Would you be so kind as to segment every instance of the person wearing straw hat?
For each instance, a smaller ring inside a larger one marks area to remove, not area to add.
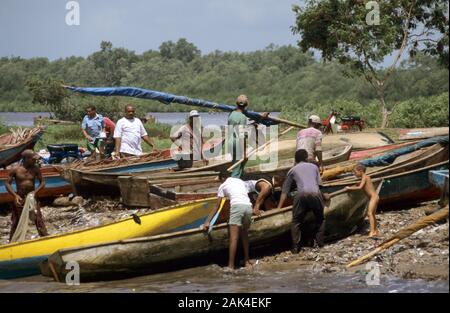
[[[204,143],[202,134],[203,130],[201,123],[200,115],[197,110],[192,110],[189,114],[188,119],[188,123],[181,127],[170,136],[171,141],[176,144],[183,154],[187,154],[190,156],[189,161],[193,162],[194,161],[204,160],[205,164],[209,163],[204,156],[202,147]]]
[[[28,149],[22,152],[22,164],[12,169],[9,173],[8,179],[5,182],[5,186],[9,194],[13,195],[12,212],[11,219],[10,242],[23,241],[26,235],[28,226],[28,221],[30,213],[33,217],[37,229],[40,236],[47,236],[48,232],[45,226],[40,208],[36,198],[39,193],[45,186],[40,169],[36,162],[40,159],[40,156],[32,150]],[[35,190],[35,180],[38,180],[39,186]],[[11,186],[15,181],[16,190]]]

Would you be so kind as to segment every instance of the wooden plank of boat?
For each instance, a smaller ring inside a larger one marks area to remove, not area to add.
[[[449,133],[449,128],[447,127],[437,127],[433,128],[425,128],[405,129],[401,129],[399,132],[399,140],[409,140],[424,139],[433,137],[437,136],[448,135]]]
[[[93,244],[111,241],[159,234],[171,231],[176,231],[182,229],[187,225],[198,226],[204,221],[204,217],[211,211],[216,202],[216,198],[212,198],[204,200],[193,202],[157,210],[144,215],[139,216],[139,218],[132,217],[116,222],[96,227],[63,234],[59,234],[26,241],[18,243],[14,243],[0,246],[0,279],[7,279],[24,276],[33,275],[39,272],[39,263],[45,259],[49,255],[59,249],[74,247],[82,245]]]
[[[50,256],[40,271],[45,275],[49,275],[53,271],[58,281],[64,281],[64,277],[69,272],[65,268],[66,262],[75,261],[80,265],[80,272],[82,281],[105,279],[123,276],[157,272],[176,268],[180,266],[206,264],[211,262],[214,255],[219,255],[228,249],[228,225],[220,222],[209,236],[205,236],[204,232],[197,228],[156,236],[133,239],[80,247],[72,249],[59,250]],[[367,199],[363,191],[357,192],[343,192],[333,197],[325,211],[325,231],[327,240],[333,240],[344,237],[355,231],[365,218]],[[275,209],[264,212],[261,216],[253,218],[253,223],[249,232],[250,249],[260,249],[264,247],[276,245],[279,239],[287,240],[291,225],[292,215],[291,206],[280,209]],[[306,219],[310,222],[313,217],[310,213]],[[52,267],[52,271],[48,270],[48,266]],[[314,224],[307,221],[307,225]]]

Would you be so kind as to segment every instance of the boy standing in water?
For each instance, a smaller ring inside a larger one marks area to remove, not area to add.
[[[369,198],[368,211],[368,216],[370,225],[370,229],[369,238],[373,238],[379,235],[377,228],[377,223],[375,215],[379,200],[378,192],[375,189],[371,179],[366,173],[366,168],[363,164],[359,164],[354,168],[354,173],[356,177],[361,178],[361,181],[358,186],[346,187],[347,190],[352,191],[363,190]]]

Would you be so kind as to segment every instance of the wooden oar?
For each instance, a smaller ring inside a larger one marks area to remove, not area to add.
[[[247,159],[255,154],[259,151],[266,148],[268,146],[278,139],[279,138],[275,138],[264,144],[256,149],[252,150],[246,157],[237,162],[227,169],[228,173],[229,172],[233,171],[236,167],[243,163]],[[291,126],[281,133],[279,136],[282,136],[290,131],[295,127]]]
[[[307,128],[307,127],[301,124],[300,124],[287,120],[275,117],[268,116],[267,119],[271,120],[278,123],[282,123],[287,125],[299,128]]]
[[[219,208],[217,212],[211,220],[208,230],[207,234],[209,235],[212,230],[213,226],[216,222],[225,204],[226,200],[227,199],[223,198],[220,204]]]

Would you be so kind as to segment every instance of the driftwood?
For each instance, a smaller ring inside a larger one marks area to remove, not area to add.
[[[448,218],[449,212],[449,208],[448,206],[431,215],[424,217],[420,219],[415,223],[404,228],[399,231],[393,236],[385,241],[378,247],[374,250],[368,254],[350,263],[345,267],[349,268],[358,265],[367,261],[382,251],[392,246],[402,240],[410,236],[416,232],[428,226],[436,223],[444,219]]]

